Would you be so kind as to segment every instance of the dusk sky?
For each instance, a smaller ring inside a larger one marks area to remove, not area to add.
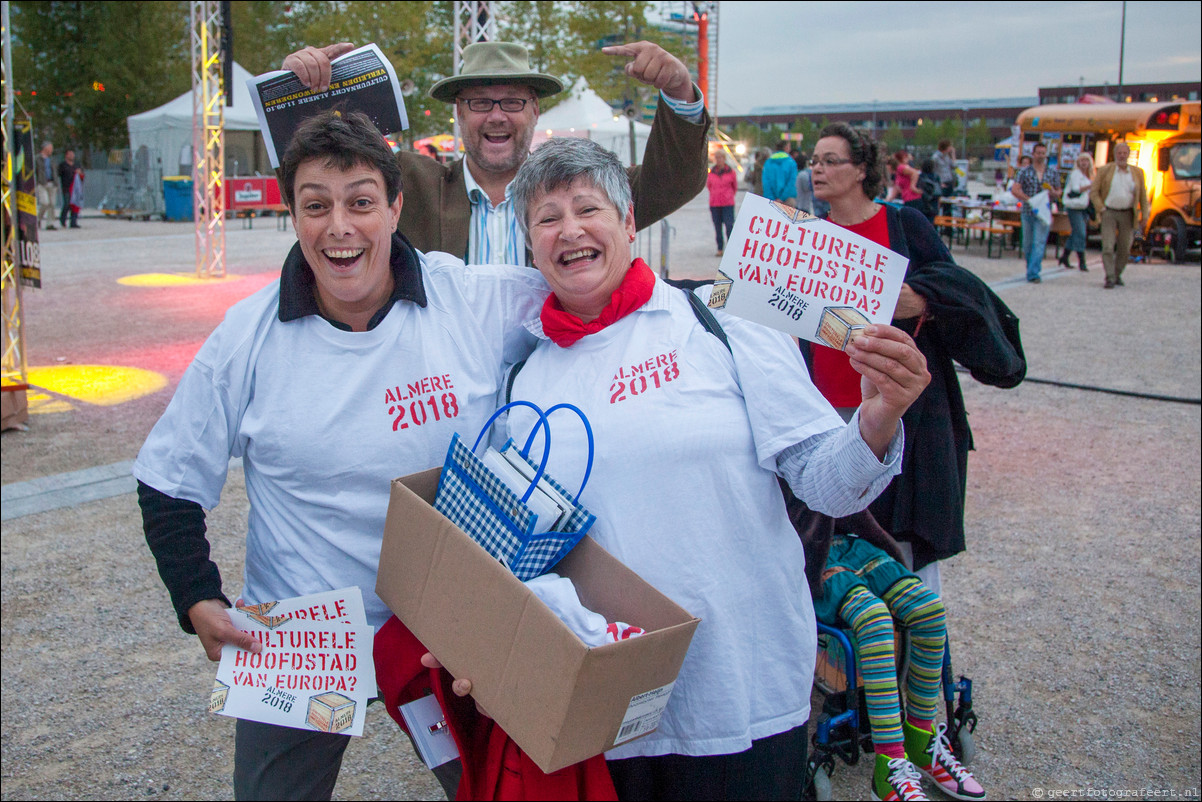
[[[1035,96],[1039,86],[1118,83],[1122,2],[770,2],[723,0],[719,6],[718,115],[747,113],[755,106]],[[1202,2],[1128,2],[1123,82],[1198,81],[1202,70]]]

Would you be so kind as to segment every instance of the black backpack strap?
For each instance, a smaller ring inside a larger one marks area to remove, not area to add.
[[[527,360],[523,359],[512,366],[507,377],[504,398],[504,404],[508,404],[512,399],[512,392],[515,381],[518,374],[524,366]]]
[[[702,299],[689,289],[683,289],[697,319],[705,330],[717,337],[730,352],[731,348],[728,338],[720,324]]]

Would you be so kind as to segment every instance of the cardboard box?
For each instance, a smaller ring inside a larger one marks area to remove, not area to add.
[[[608,619],[643,627],[646,635],[592,649],[586,646],[528,588],[473,540],[433,509],[440,468],[394,480],[382,547],[376,591],[404,624],[436,655],[453,676],[472,679],[474,697],[542,770],[549,773],[654,731],[699,620],[661,594],[587,537],[553,570],[572,579],[583,604]]]

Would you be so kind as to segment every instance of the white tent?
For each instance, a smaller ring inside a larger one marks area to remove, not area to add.
[[[131,151],[137,152],[144,145],[161,159],[163,175],[191,175],[193,96],[190,91],[154,109],[127,117]],[[251,175],[258,171],[270,173],[270,166],[262,141],[256,114],[246,83],[253,75],[234,62],[232,85],[234,104],[224,107],[226,139],[226,175]]]
[[[630,121],[620,115],[615,121],[615,111],[589,87],[582,77],[570,90],[569,97],[541,116],[533,140],[534,147],[551,136],[575,136],[591,139],[616,154],[624,163],[630,161]],[[637,161],[641,164],[651,126],[636,120],[634,124]]]

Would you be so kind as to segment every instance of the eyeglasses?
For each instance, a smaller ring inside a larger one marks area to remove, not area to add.
[[[831,156],[828,156],[822,159],[812,158],[809,162],[810,167],[816,167],[820,165],[827,169],[852,162],[853,160],[849,158],[842,159]]]
[[[510,113],[522,112],[528,102],[528,99],[518,98],[503,98],[499,100],[488,98],[476,98],[464,99],[459,100],[466,105],[470,111],[481,114],[490,112],[494,106],[499,106],[503,112]]]

